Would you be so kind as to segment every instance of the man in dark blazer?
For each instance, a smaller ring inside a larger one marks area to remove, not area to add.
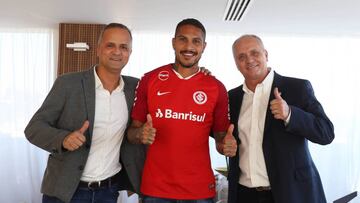
[[[130,122],[130,114],[134,99],[134,94],[138,79],[121,75],[121,71],[127,63],[131,53],[132,39],[130,30],[122,24],[112,23],[105,27],[99,39],[97,53],[99,60],[99,64],[83,72],[66,74],[58,77],[42,105],[30,121],[25,130],[25,135],[30,142],[50,153],[42,184],[43,203],[64,202],[110,202],[116,203],[120,190],[128,190],[138,193],[145,154],[145,150],[142,145],[131,145],[126,138],[126,129]]]
[[[316,99],[310,82],[306,80],[284,77],[276,73],[267,66],[268,54],[260,38],[254,35],[244,35],[236,40],[233,45],[233,53],[237,67],[246,80],[243,85],[229,91],[229,98],[231,122],[236,126],[233,133],[239,144],[237,156],[230,158],[230,167],[228,176],[229,186],[228,203],[235,203],[325,203],[326,200],[319,174],[311,157],[308,147],[308,140],[323,145],[331,143],[334,138],[334,130],[331,122],[326,115],[321,105]]]

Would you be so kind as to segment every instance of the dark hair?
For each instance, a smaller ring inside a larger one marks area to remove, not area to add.
[[[183,20],[177,24],[175,32],[175,37],[177,33],[180,28],[181,27],[185,25],[191,25],[200,29],[203,33],[204,39],[206,38],[206,32],[205,28],[202,23],[198,20],[193,18],[188,18]]]
[[[123,24],[119,23],[109,23],[111,24],[107,24],[102,30],[99,36],[98,40],[98,44],[100,44],[103,37],[104,32],[109,29],[116,28],[123,29],[127,31],[128,31],[129,35],[130,35],[130,39],[132,40],[132,36],[131,32],[129,28]]]

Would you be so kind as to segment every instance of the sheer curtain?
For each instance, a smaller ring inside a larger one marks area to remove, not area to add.
[[[39,193],[41,181],[45,165],[46,153],[30,144],[26,139],[23,132],[25,126],[37,108],[39,107],[53,82],[54,77],[53,34],[52,30],[3,30],[0,30],[0,136],[0,156],[1,170],[0,177],[1,181],[0,186],[0,202],[19,203],[41,202]]]
[[[357,51],[360,46],[360,38],[339,37],[279,36],[261,36],[269,53],[269,64],[278,74],[309,79],[314,87],[315,93],[334,125],[336,137],[332,144],[325,146],[310,144],[312,155],[321,175],[326,195],[329,202],[355,190],[360,191],[360,161],[357,156],[360,152],[360,117],[360,96],[359,92],[360,86],[359,70],[360,62],[357,58]],[[24,136],[23,131],[25,126],[34,112],[38,109],[48,92],[54,80],[55,69],[54,62],[54,33],[50,30],[0,30],[0,160],[2,164],[0,176],[0,202],[23,203],[36,203],[41,202],[40,186],[44,169],[46,164],[47,153],[28,143]],[[171,44],[172,33],[142,32],[133,32],[133,52],[129,63],[123,70],[124,74],[140,77],[144,73],[157,67],[174,61],[174,54]],[[231,47],[233,42],[239,35],[209,33],[207,37],[207,46],[199,64],[211,70],[213,75],[223,82],[228,89],[234,88],[243,82],[243,78],[237,70],[233,61]],[[212,139],[209,144],[213,167],[226,166],[225,158],[217,153]],[[129,198],[122,192],[118,202],[136,202],[136,195]]]

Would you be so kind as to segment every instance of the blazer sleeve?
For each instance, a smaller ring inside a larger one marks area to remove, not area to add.
[[[311,141],[318,144],[325,145],[331,143],[334,138],[334,128],[332,123],[326,115],[320,103],[316,98],[311,84],[309,81],[305,80],[298,93],[298,95],[301,95],[301,99],[302,107],[292,106],[294,105],[289,105],[291,112],[291,117],[289,123],[286,128],[286,131],[299,136],[302,136]]]
[[[56,79],[56,80],[52,88],[41,106],[31,119],[25,129],[25,135],[28,140],[33,144],[51,153],[62,153],[62,144],[64,137],[70,133],[70,131],[62,129],[58,129],[56,126],[57,122],[61,115],[62,111],[64,107],[66,96],[66,88],[65,81],[60,77]]]

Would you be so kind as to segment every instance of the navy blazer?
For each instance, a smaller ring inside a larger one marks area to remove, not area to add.
[[[312,87],[309,81],[300,79],[285,77],[275,73],[270,95],[269,102],[274,99],[273,89],[278,87],[282,97],[288,104],[291,110],[291,119],[286,127],[283,121],[274,118],[269,107],[267,109],[262,146],[264,155],[266,168],[272,191],[273,197],[276,203],[327,203],[319,174],[311,157],[308,147],[308,139],[312,142],[324,145],[331,143],[334,138],[334,130],[333,125],[326,115],[321,105],[315,97]],[[239,149],[236,156],[231,158],[229,162],[230,167],[228,176],[229,186],[228,203],[241,203],[241,197],[238,197],[237,190],[238,183],[241,172],[239,166]],[[230,118],[235,127],[233,134],[239,145],[240,143],[237,125],[244,92],[242,85],[229,91]]]

